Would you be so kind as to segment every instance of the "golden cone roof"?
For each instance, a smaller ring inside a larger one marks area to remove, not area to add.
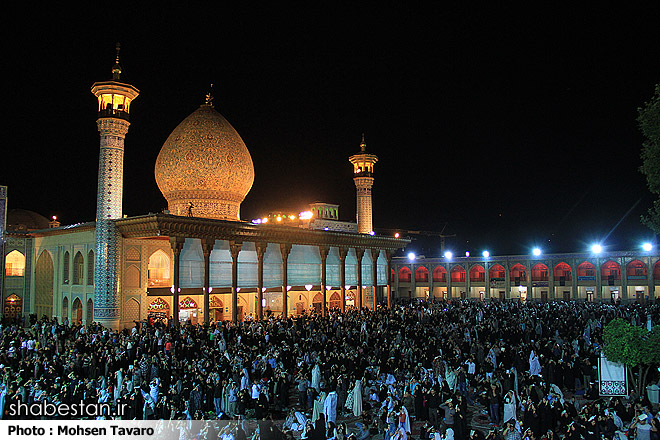
[[[238,133],[229,122],[208,103],[201,106],[176,127],[165,142],[158,155],[155,167],[155,176],[158,187],[167,200],[171,214],[184,215],[180,207],[192,203],[192,216],[199,217],[239,220],[238,207],[250,190],[254,181],[254,167],[249,151]]]

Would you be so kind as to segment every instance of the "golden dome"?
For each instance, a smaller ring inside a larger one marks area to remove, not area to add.
[[[254,168],[250,154],[241,137],[226,119],[208,103],[203,105],[180,123],[170,135],[159,152],[155,167],[155,176],[158,187],[167,201],[170,213],[175,215],[200,217],[227,220],[240,220],[240,204],[251,189],[254,179]]]

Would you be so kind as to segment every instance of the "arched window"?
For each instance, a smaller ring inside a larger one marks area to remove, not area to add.
[[[572,271],[569,265],[564,262],[562,262],[555,266],[554,271],[554,278],[560,282],[565,281],[572,281]]]
[[[327,306],[331,309],[340,309],[341,307],[341,297],[339,293],[335,291],[336,292],[333,292],[329,300],[329,306]]]
[[[94,285],[94,281],[95,259],[94,252],[95,251],[91,250],[88,252],[87,267],[87,285]],[[88,322],[92,322],[90,321],[88,320]]]
[[[489,270],[489,276],[491,280],[498,281],[504,281],[505,279],[505,270],[503,266],[499,264],[494,264]]]
[[[166,287],[171,285],[170,276],[170,259],[163,250],[158,250],[150,256],[148,264],[148,285],[151,287]]]
[[[521,282],[526,280],[526,269],[523,265],[518,263],[514,265],[511,269],[511,280],[515,282]]]
[[[627,265],[627,277],[631,279],[646,279],[647,275],[647,267],[642,261],[638,260],[634,260]]]
[[[72,310],[71,319],[72,323],[77,324],[81,324],[83,315],[82,304],[81,299],[77,298],[73,301],[72,306]]]
[[[538,263],[532,267],[532,280],[533,282],[544,281],[548,281],[548,267],[542,263]]]
[[[595,277],[596,270],[595,266],[591,263],[587,261],[586,261],[577,266],[577,274],[578,278],[583,277]]]
[[[425,267],[421,266],[415,270],[415,278],[416,282],[428,282],[429,278],[429,273],[428,271]]]
[[[73,285],[79,285],[83,284],[84,264],[84,259],[81,252],[77,252],[74,258],[73,263]]]
[[[653,274],[655,280],[660,279],[660,261],[659,261],[655,263],[653,269]]]
[[[25,264],[25,257],[20,251],[14,250],[5,256],[5,276],[24,276]]]
[[[485,270],[482,266],[478,265],[474,266],[470,269],[470,281],[473,282],[484,282],[485,280]]]
[[[465,274],[466,274],[465,270],[462,266],[458,265],[455,265],[451,270],[451,281],[454,282],[465,282]]]
[[[436,282],[446,282],[447,278],[447,274],[446,269],[442,266],[437,266],[433,271],[432,275],[433,277],[433,281]]]
[[[399,271],[399,282],[410,282],[411,280],[411,270],[407,267],[403,266]]]
[[[64,254],[63,259],[63,284],[69,284],[70,276],[70,255],[68,251],[67,250]]]
[[[607,281],[613,281],[621,279],[621,272],[620,265],[615,262],[610,260],[605,263],[601,266],[601,279]]]

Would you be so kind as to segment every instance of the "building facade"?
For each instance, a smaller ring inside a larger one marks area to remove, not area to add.
[[[599,254],[576,253],[551,254],[536,256],[509,256],[445,258],[393,258],[390,276],[395,298],[431,298],[444,299],[457,298],[546,301],[551,300],[615,301],[641,301],[660,297],[660,256],[656,252],[603,252]]]
[[[100,135],[99,165],[96,221],[65,226],[37,215],[28,227],[14,228],[4,235],[3,298],[6,318],[13,319],[33,314],[78,323],[99,322],[110,328],[123,328],[150,317],[197,323],[221,320],[261,319],[266,316],[290,315],[314,312],[325,314],[330,309],[372,307],[391,303],[390,264],[394,252],[408,244],[409,240],[356,232],[332,216],[318,219],[329,224],[320,229],[240,221],[240,204],[253,186],[254,170],[250,154],[240,136],[227,120],[215,110],[209,94],[201,106],[175,128],[162,147],[155,164],[155,180],[168,203],[168,209],[162,213],[127,218],[122,215],[124,138],[128,130],[130,106],[139,93],[134,86],[120,82],[121,67],[117,56],[110,81],[93,83],[92,90],[98,101],[97,122]]]

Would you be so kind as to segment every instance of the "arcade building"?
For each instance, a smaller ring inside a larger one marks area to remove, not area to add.
[[[660,255],[650,251],[634,252],[614,252],[549,254],[545,255],[436,258],[413,257],[409,258],[395,257],[392,262],[391,279],[395,298],[429,298],[444,299],[457,298],[514,300],[527,301],[576,300],[589,301],[619,301],[625,302],[653,300],[660,297]]]

